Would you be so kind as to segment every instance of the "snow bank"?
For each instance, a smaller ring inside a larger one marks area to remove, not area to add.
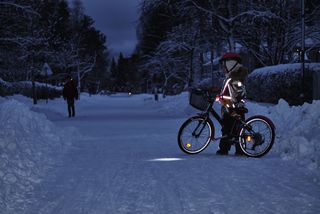
[[[311,104],[306,103],[301,106],[290,106],[285,100],[281,99],[277,105],[249,102],[247,102],[247,107],[249,110],[247,117],[258,114],[267,116],[273,121],[276,127],[276,141],[270,153],[281,156],[283,160],[289,160],[296,161],[310,169],[319,169],[320,167],[320,101],[315,101]],[[184,115],[185,118],[197,113],[198,111],[189,106],[188,101],[188,93],[184,93],[180,95],[173,96],[159,102],[155,107],[158,108],[159,113],[164,113],[167,115],[173,115],[180,116]],[[215,105],[216,110],[219,111],[219,105]]]
[[[313,104],[306,103],[301,106],[290,106],[285,100],[281,99],[277,105],[270,106],[266,106],[256,103],[248,103],[248,108],[250,112],[250,115],[261,114],[271,118],[276,127],[276,140],[275,145],[271,151],[280,155],[285,160],[295,160],[310,169],[320,169],[320,110],[320,101],[313,101]]]
[[[42,114],[32,112],[27,105],[15,100],[10,100],[2,98],[0,101],[0,187],[0,208],[2,213],[18,213],[19,209],[23,209],[27,193],[32,191],[35,185],[41,181],[41,179],[54,161],[59,159],[59,155],[63,153],[76,135],[74,130],[70,129],[60,130]]]

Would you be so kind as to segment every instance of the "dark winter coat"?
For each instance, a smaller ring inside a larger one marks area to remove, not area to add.
[[[241,65],[239,67],[230,72],[229,72],[227,76],[233,80],[231,81],[239,81],[243,83],[244,83],[247,77],[248,73],[248,69],[245,67]]]
[[[229,72],[226,76],[227,77],[224,83],[223,89],[222,90],[220,94],[222,97],[221,102],[223,106],[230,107],[234,107],[238,106],[246,94],[246,92],[244,84],[245,80],[247,77],[248,73],[248,69],[239,64],[233,71]]]
[[[63,95],[64,99],[78,99],[78,92],[76,86],[76,85],[73,80],[68,80],[65,84],[63,90]]]

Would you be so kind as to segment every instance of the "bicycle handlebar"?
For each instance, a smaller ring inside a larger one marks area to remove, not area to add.
[[[207,100],[209,101],[207,102],[214,102],[217,95],[218,94],[217,91],[213,91],[209,89],[210,90],[205,90],[203,91],[205,95]]]

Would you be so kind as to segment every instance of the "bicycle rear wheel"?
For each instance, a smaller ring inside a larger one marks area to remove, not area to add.
[[[196,116],[191,118],[184,122],[180,128],[178,135],[178,144],[181,150],[186,153],[189,154],[195,154],[199,153],[205,149],[209,144],[214,134],[214,127],[211,120],[200,116]]]
[[[246,125],[241,128],[239,136],[239,141],[240,147],[245,154],[250,157],[261,157],[269,152],[272,147],[274,143],[275,137],[275,128],[271,120],[263,116],[256,115],[246,120]]]

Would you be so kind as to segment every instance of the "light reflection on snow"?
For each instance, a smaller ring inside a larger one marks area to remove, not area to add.
[[[155,159],[151,159],[147,161],[156,162],[163,162],[176,161],[180,161],[185,159],[177,158],[157,158]]]

